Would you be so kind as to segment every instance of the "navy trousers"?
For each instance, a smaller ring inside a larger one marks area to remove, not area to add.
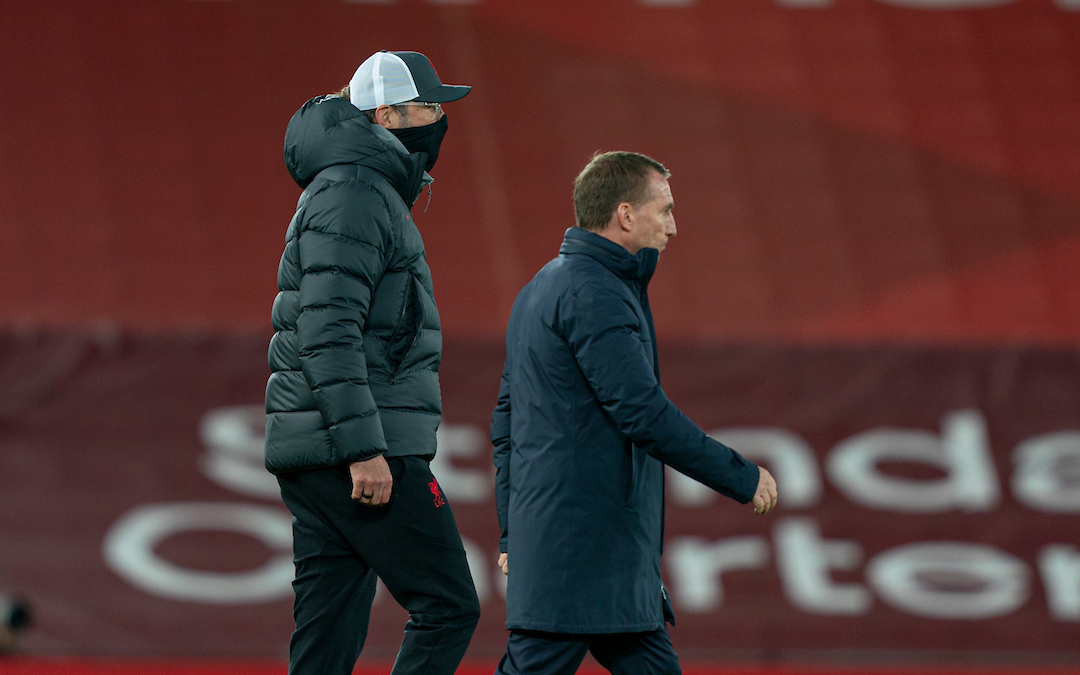
[[[681,669],[665,626],[659,630],[645,633],[582,635],[513,630],[509,636],[506,653],[496,671],[496,675],[574,675],[588,651],[595,659],[613,675],[681,675]]]
[[[479,617],[479,605],[456,523],[450,508],[429,469],[427,461],[420,457],[387,457],[393,480],[390,502],[382,507],[365,506],[351,499],[352,483],[347,467],[278,475],[283,499],[293,515],[295,579],[293,583],[295,629],[290,642],[290,675],[350,675],[364,645],[377,578],[381,578],[395,600],[410,613],[405,635],[392,671],[393,675],[450,675],[454,672],[466,650]]]

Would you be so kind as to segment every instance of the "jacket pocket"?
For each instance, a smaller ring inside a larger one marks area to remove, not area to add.
[[[625,502],[627,507],[631,508],[635,508],[641,500],[641,495],[643,486],[644,470],[644,462],[646,453],[638,448],[632,442],[627,441],[626,445],[629,467],[629,481],[625,493]]]
[[[407,285],[401,315],[390,340],[388,351],[388,356],[390,364],[390,383],[394,382],[396,377],[404,370],[408,359],[414,350],[421,334],[424,325],[425,317],[424,305],[421,294],[423,290],[419,280],[410,273],[410,281]]]

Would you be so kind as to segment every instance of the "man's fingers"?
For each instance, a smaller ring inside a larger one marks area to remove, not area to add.
[[[356,488],[354,488],[354,498],[362,504],[370,506],[382,506],[388,503],[390,499],[392,491],[392,482],[375,481],[361,485],[361,490],[358,495]]]
[[[776,506],[777,500],[777,496],[775,490],[770,490],[767,497],[763,514],[771,511]]]
[[[777,494],[775,489],[759,489],[754,496],[752,501],[754,508],[756,514],[764,515],[773,509],[777,503]]]
[[[392,490],[392,484],[387,484],[382,487],[375,493],[371,503],[372,506],[383,506],[389,502]]]
[[[754,509],[756,514],[766,514],[774,508],[777,502],[777,490],[775,480],[769,472],[762,467],[759,467],[759,482],[753,498]]]
[[[391,497],[393,479],[385,459],[381,454],[371,459],[355,462],[349,466],[353,485],[351,498],[362,504],[370,506],[381,506],[387,503]]]
[[[368,503],[374,500],[379,489],[370,481],[356,481],[353,486],[352,499],[364,503]]]

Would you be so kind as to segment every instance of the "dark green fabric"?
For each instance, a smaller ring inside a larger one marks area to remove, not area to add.
[[[441,332],[429,268],[426,264],[423,241],[409,213],[425,179],[423,154],[408,155],[392,136],[371,124],[348,100],[326,95],[308,101],[290,120],[285,139],[285,162],[296,183],[304,188],[288,230],[278,275],[279,293],[271,310],[275,334],[270,343],[268,357],[271,374],[266,389],[266,467],[274,473],[330,467],[382,454],[434,456],[441,409],[438,371],[441,355]]]

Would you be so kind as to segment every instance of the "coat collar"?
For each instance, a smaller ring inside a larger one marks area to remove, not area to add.
[[[419,155],[410,153],[394,135],[379,125],[369,123],[364,114],[347,100],[335,95],[326,95],[311,99],[294,114],[287,127],[285,141],[285,163],[290,173],[299,186],[305,189],[320,172],[331,166],[356,164],[370,168],[383,176],[409,206],[415,202],[424,186],[433,180],[424,170],[424,161]]]
[[[651,248],[643,248],[637,254],[632,255],[620,245],[592,232],[576,227],[571,227],[566,230],[559,254],[581,254],[586,255],[598,261],[620,278],[638,282],[646,288],[655,270],[659,255],[659,250]]]

